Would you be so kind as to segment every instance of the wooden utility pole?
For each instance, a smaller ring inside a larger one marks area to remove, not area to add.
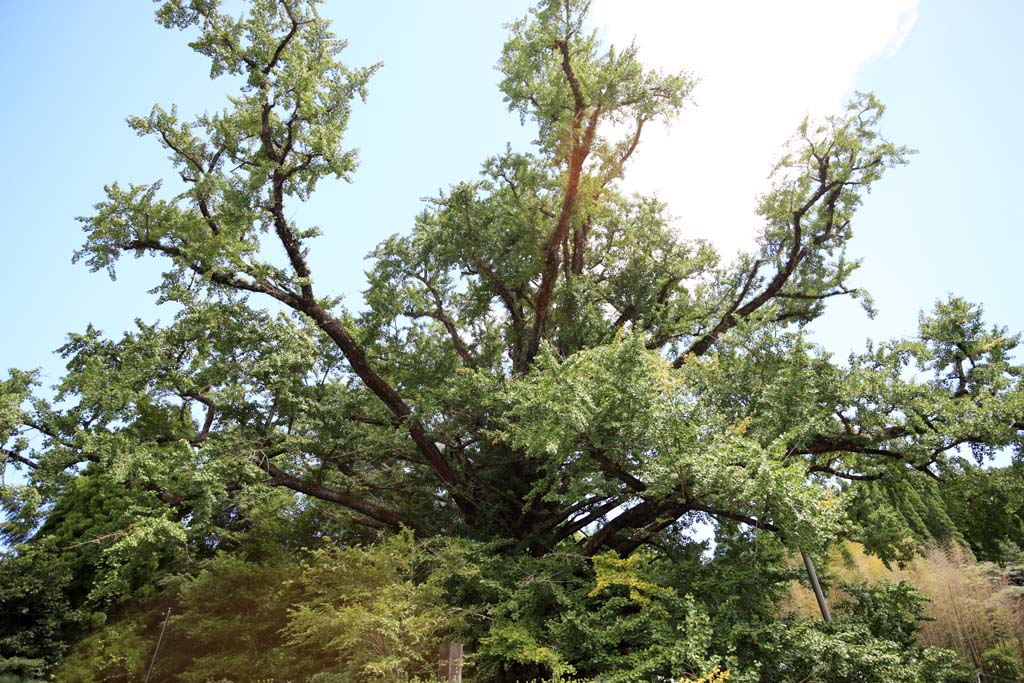
[[[824,621],[829,624],[833,621],[822,589],[817,576],[814,565],[810,558],[801,547],[800,552],[802,557],[820,610]]]
[[[447,679],[448,683],[462,683],[462,667],[463,647],[463,643],[450,643],[448,647],[448,666]]]

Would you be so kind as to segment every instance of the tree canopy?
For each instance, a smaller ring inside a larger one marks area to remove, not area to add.
[[[211,0],[164,0],[156,13],[163,26],[190,31],[192,48],[210,59],[212,77],[227,76],[242,86],[223,109],[186,122],[172,106],[128,119],[133,130],[163,146],[184,187],[176,194],[151,184],[112,184],[82,223],[87,238],[74,259],[113,276],[122,255],[155,255],[164,269],[157,296],[179,311],[168,325],[144,323],[116,339],[91,328],[71,335],[62,350],[68,370],[50,396],[32,371],[13,371],[0,385],[0,432],[4,466],[28,472],[27,484],[3,488],[8,542],[43,536],[94,540],[103,577],[81,588],[97,606],[145,594],[148,575],[237,544],[240,529],[252,529],[254,509],[297,521],[313,509],[333,511],[303,538],[365,538],[409,528],[419,539],[457,538],[494,545],[500,553],[541,558],[567,552],[599,562],[666,545],[709,522],[723,549],[736,534],[773,535],[783,546],[817,552],[839,537],[859,538],[891,559],[906,551],[907,525],[875,505],[879,489],[961,474],[965,452],[981,464],[1002,448],[1024,453],[1024,386],[1013,353],[1021,337],[983,321],[981,307],[952,296],[921,316],[918,337],[874,344],[842,363],[808,341],[802,328],[823,314],[832,297],[871,298],[853,283],[858,263],[845,257],[858,205],[887,169],[906,163],[911,150],[884,139],[879,130],[884,107],[870,94],[857,94],[842,113],[799,126],[758,205],[762,223],[755,250],[729,262],[707,244],[680,236],[663,203],[619,189],[647,126],[671,120],[692,94],[694,77],[645,70],[634,47],[606,47],[587,26],[585,0],[546,0],[513,25],[499,61],[504,100],[537,134],[531,149],[505,151],[485,160],[479,176],[430,198],[408,233],[387,237],[373,253],[362,307],[351,309],[319,287],[308,257],[321,230],[290,218],[325,178],[353,179],[357,156],[343,141],[353,102],[365,95],[376,66],[350,67],[340,61],[344,46],[309,1],[257,0],[237,19]],[[302,495],[281,502],[275,488]]]

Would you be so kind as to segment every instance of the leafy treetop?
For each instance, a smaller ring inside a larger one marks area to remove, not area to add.
[[[982,323],[980,308],[953,297],[922,318],[919,338],[873,345],[841,366],[805,340],[801,331],[836,296],[867,297],[849,281],[858,264],[844,256],[857,206],[886,169],[905,163],[910,151],[878,135],[883,106],[870,94],[858,94],[843,113],[799,128],[758,207],[763,223],[755,252],[724,263],[708,244],[678,237],[661,202],[618,190],[647,124],[675,116],[694,88],[691,76],[644,70],[634,47],[607,49],[587,27],[584,0],[544,0],[512,29],[499,63],[506,102],[538,131],[531,151],[506,151],[485,161],[479,179],[454,186],[430,201],[408,234],[389,237],[374,251],[363,311],[350,311],[320,289],[307,257],[318,231],[288,218],[325,177],[351,179],[357,159],[342,143],[352,105],[377,67],[349,68],[338,60],[343,47],[311,1],[254,0],[244,18],[229,17],[215,0],[165,0],[156,14],[163,25],[194,32],[193,49],[211,59],[211,76],[232,75],[243,85],[224,110],[188,121],[159,106],[128,124],[164,146],[186,189],[171,197],[157,184],[111,185],[84,224],[87,240],[75,258],[112,274],[122,253],[158,255],[166,267],[158,295],[181,306],[170,326],[139,325],[116,341],[90,328],[61,349],[69,364],[53,401],[36,397],[37,375],[16,371],[0,385],[0,436],[5,464],[33,471],[28,488],[4,488],[11,537],[31,533],[33,515],[83,474],[146,493],[135,509],[155,522],[128,530],[189,547],[220,532],[225,497],[271,485],[339,506],[362,526],[501,541],[540,555],[568,545],[591,557],[612,548],[624,556],[667,531],[703,520],[758,529],[811,549],[842,533],[858,533],[847,512],[857,483],[915,476],[941,477],[964,446],[983,459],[999,448],[1022,448],[1024,390],[1011,354],[1020,337]]]

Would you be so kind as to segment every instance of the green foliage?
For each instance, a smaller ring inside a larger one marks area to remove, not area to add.
[[[2,488],[3,540],[21,543],[4,599],[20,605],[39,597],[58,615],[33,622],[8,659],[54,658],[75,611],[179,602],[168,635],[198,654],[187,662],[170,654],[160,665],[183,681],[259,676],[264,668],[292,678],[407,678],[430,673],[437,639],[452,633],[471,645],[477,675],[498,680],[577,675],[624,681],[702,675],[725,666],[733,679],[954,680],[945,654],[911,646],[920,605],[905,587],[851,589],[850,619],[830,628],[775,621],[773,600],[791,574],[786,553],[821,554],[841,536],[859,536],[884,559],[906,559],[922,542],[964,538],[986,556],[1005,560],[1021,544],[1019,471],[983,476],[960,460],[969,448],[979,466],[1001,449],[1024,449],[1024,372],[1012,356],[1021,338],[984,322],[981,308],[952,296],[921,317],[917,336],[870,345],[840,365],[803,334],[836,295],[871,300],[852,283],[858,263],[845,257],[857,209],[871,186],[912,152],[880,135],[883,106],[871,94],[857,93],[844,112],[799,126],[758,206],[762,224],[755,250],[726,262],[706,243],[680,239],[665,206],[653,198],[626,195],[619,184],[647,126],[673,118],[691,95],[693,78],[644,70],[635,47],[605,47],[587,25],[586,0],[544,0],[511,30],[499,62],[505,101],[537,131],[534,147],[486,159],[479,178],[453,186],[429,201],[408,234],[387,239],[373,253],[363,311],[350,311],[320,290],[308,257],[320,228],[298,224],[295,209],[326,179],[352,179],[357,157],[342,141],[354,100],[363,97],[375,67],[349,67],[315,0],[254,0],[235,18],[216,0],[162,0],[157,21],[189,33],[191,48],[210,60],[210,73],[241,87],[223,109],[186,121],[171,105],[129,118],[131,129],[163,146],[185,189],[170,195],[161,183],[110,185],[83,224],[87,238],[74,258],[112,275],[122,254],[156,254],[165,266],[157,298],[177,304],[175,318],[108,338],[90,326],[61,348],[68,370],[48,398],[32,372],[14,371],[0,385],[0,467],[25,471],[25,485]],[[136,678],[158,621],[149,612],[95,632],[67,661],[68,680]],[[44,588],[31,558],[46,556],[60,580]],[[702,529],[714,536],[714,552],[686,539]]]
[[[845,680],[929,682],[967,680],[959,660],[949,651],[921,647],[914,641],[925,602],[906,584],[845,586],[849,599],[836,605],[837,625],[773,619],[772,582],[783,584],[786,574],[751,573],[744,584],[717,581],[719,575],[738,577],[734,567],[750,561],[737,540],[715,560],[686,559],[685,547],[672,563],[641,551],[623,559],[611,553],[597,556],[592,563],[578,556],[497,556],[491,548],[458,540],[424,546],[405,533],[366,547],[328,548],[312,553],[301,565],[281,555],[255,564],[225,554],[213,560],[195,579],[181,587],[156,670],[157,677],[185,681],[249,681],[273,672],[275,680],[413,680],[435,672],[440,644],[454,640],[467,643],[467,680],[595,679],[626,682],[685,676],[695,679],[717,667],[729,670],[731,681]],[[154,608],[139,617],[112,623],[81,643],[61,667],[57,680],[128,681],[151,653],[161,625],[161,612]],[[752,608],[751,593],[762,599]]]
[[[850,489],[848,499],[848,510],[851,521],[857,526],[856,536],[868,551],[887,560],[908,561],[926,545],[937,545],[964,540],[961,531],[948,512],[943,488],[935,480],[923,475],[909,475],[898,478],[885,478]]]
[[[622,558],[611,552],[597,556],[590,562],[576,554],[560,553],[543,557],[496,555],[492,547],[457,542],[440,551],[438,571],[448,575],[444,582],[448,602],[464,616],[455,632],[473,654],[473,670],[480,680],[520,680],[572,678],[618,681],[645,681],[686,674],[698,675],[716,665],[734,665],[737,655],[731,645],[737,622],[748,623],[771,614],[774,589],[762,572],[736,593],[736,586],[715,582],[715,570],[700,561],[701,545],[679,546],[672,562],[645,551]]]
[[[924,546],[954,542],[967,544],[979,560],[1013,562],[1015,549],[1024,543],[1024,471],[1019,462],[1000,468],[979,467],[961,458],[948,464],[941,482],[925,476],[891,477],[863,484],[850,491],[848,510],[851,519],[857,526],[856,536],[872,552],[888,559],[908,560]]]
[[[97,608],[152,598],[158,592],[157,579],[162,573],[171,573],[180,568],[185,537],[182,527],[161,515],[165,508],[154,497],[145,493],[135,496],[99,477],[81,476],[73,480],[49,515],[36,538],[37,545],[49,548],[67,564],[73,578],[66,590],[73,603]]]
[[[973,676],[950,651],[915,648],[909,652],[893,641],[874,636],[866,626],[859,624],[844,624],[828,627],[808,622],[788,623],[781,621],[759,633],[761,670],[768,680],[779,683],[812,680],[824,683],[843,683],[854,680],[869,683],[930,683],[934,682],[969,683]]]
[[[996,681],[1017,681],[1024,677],[1024,668],[1017,654],[1018,648],[1008,642],[989,649],[982,653],[982,664],[985,674],[992,677]]]
[[[40,548],[23,548],[19,554],[4,553],[0,555],[0,671],[0,680],[5,676],[21,676],[26,679],[49,670],[60,656],[64,654],[88,616],[70,603],[66,592],[73,576],[71,567],[59,557]]]
[[[309,554],[303,562],[279,553],[256,561],[245,561],[237,555],[222,554],[210,559],[196,576],[179,586],[154,672],[156,679],[200,683],[213,680],[245,682],[271,678],[280,681],[328,681],[425,680],[436,672],[439,650],[455,621],[441,591],[438,578],[422,568],[429,557],[408,532],[369,546],[327,547]],[[147,667],[162,626],[163,611],[153,606],[136,617],[111,622],[80,643],[61,665],[57,680],[135,681],[143,661]]]
[[[842,593],[829,593],[834,622],[828,625],[818,619],[788,617],[749,624],[735,631],[732,640],[736,645],[738,664],[731,667],[730,674],[753,675],[755,680],[786,681],[908,681],[924,683],[930,681],[968,682],[974,680],[974,675],[964,664],[968,659],[949,649],[922,646],[921,629],[931,621],[925,614],[928,601],[921,592],[905,581],[895,583],[884,581],[876,584],[862,583],[841,585]]]
[[[292,677],[303,671],[308,675],[318,669],[302,668],[302,660],[290,656],[282,649],[280,632],[287,623],[287,609],[298,599],[299,591],[287,584],[296,568],[295,563],[282,558],[273,558],[260,563],[247,562],[230,555],[221,555],[212,559],[194,579],[183,585],[178,598],[177,615],[172,616],[165,638],[167,649],[160,661],[160,672],[177,672],[176,680],[192,683],[223,679],[242,681],[259,680],[271,672],[281,671]]]
[[[33,683],[43,679],[44,672],[47,668],[45,661],[38,659],[30,659],[18,657],[0,658],[0,683]]]
[[[539,128],[538,146],[542,151],[565,159],[579,140],[575,139],[581,132],[594,137],[598,120],[642,126],[643,122],[661,118],[672,119],[682,106],[695,82],[684,74],[667,76],[645,71],[637,58],[637,49],[632,45],[623,50],[602,47],[594,32],[584,25],[589,4],[586,0],[545,0],[532,11],[531,16],[510,25],[511,36],[506,43],[498,66],[504,76],[500,86],[510,109],[535,120]],[[615,165],[632,142],[628,137],[620,143],[601,139],[598,147],[589,153],[599,157],[599,164],[609,171],[622,172]],[[581,130],[581,119],[592,117],[589,127]]]
[[[840,368],[792,327],[815,320],[833,295],[864,296],[846,283],[857,266],[843,255],[863,192],[911,153],[878,134],[883,107],[871,94],[858,94],[844,113],[800,126],[760,204],[763,227],[757,252],[723,264],[708,245],[678,239],[664,206],[649,198],[624,196],[617,187],[647,123],[672,118],[690,94],[691,78],[644,71],[635,48],[606,48],[586,26],[587,2],[545,2],[512,28],[499,65],[509,106],[538,127],[535,150],[504,153],[485,162],[481,180],[456,186],[430,202],[408,236],[389,238],[376,250],[363,312],[356,315],[317,293],[306,256],[318,229],[296,225],[286,207],[306,199],[322,178],[349,178],[356,160],[341,144],[353,98],[361,97],[375,68],[350,68],[338,60],[343,47],[311,2],[258,0],[238,19],[223,12],[218,2],[166,0],[157,12],[161,24],[193,32],[192,48],[211,60],[211,75],[233,74],[244,85],[225,110],[187,122],[160,106],[128,123],[166,148],[187,189],[167,198],[159,185],[112,185],[85,224],[87,241],[77,256],[95,269],[113,270],[120,253],[157,253],[169,263],[158,295],[182,306],[170,325],[146,325],[113,342],[90,328],[63,347],[69,366],[54,403],[32,398],[32,375],[15,373],[4,386],[3,419],[9,461],[33,469],[33,493],[8,494],[9,506],[24,511],[23,535],[37,509],[62,496],[77,463],[90,462],[90,475],[128,486],[133,525],[103,553],[113,573],[136,548],[215,546],[231,535],[224,517],[243,503],[221,495],[269,483],[345,508],[369,526],[491,540],[507,537],[533,553],[550,552],[581,530],[581,518],[600,527],[581,547],[587,557],[610,549],[625,555],[668,526],[710,518],[779,534],[787,544],[815,551],[851,523],[846,500],[835,501],[829,478],[863,481],[946,469],[962,444],[982,455],[1019,442],[1020,376],[1009,355],[1018,338],[982,324],[979,309],[953,297],[921,320],[921,339],[872,347]],[[295,315],[272,317],[245,297],[265,294]],[[132,585],[118,578],[97,587],[99,600]],[[38,449],[23,440],[29,431],[43,435]],[[931,376],[921,383],[907,378],[909,369]]]
[[[840,587],[849,597],[838,605],[854,620],[865,625],[874,637],[889,639],[904,649],[912,649],[917,641],[916,636],[920,628],[920,622],[924,617],[926,598],[908,582],[902,581],[896,583],[884,582],[875,586],[865,583],[855,585],[846,583]]]
[[[987,469],[963,461],[949,472],[948,479],[941,489],[946,508],[954,522],[978,559],[999,562],[1014,562],[1014,547],[1024,547],[1024,462],[1018,461],[1007,467]]]
[[[422,551],[408,531],[380,543],[362,548],[327,548],[315,552],[305,564],[296,579],[306,597],[289,615],[287,625],[282,631],[299,652],[315,652],[323,670],[335,670],[354,681],[392,680],[401,681],[433,675],[437,668],[439,647],[453,623],[450,612],[443,603],[440,586],[431,574],[424,576]]]
[[[139,680],[145,676],[156,640],[157,633],[151,629],[143,618],[131,618],[112,623],[79,642],[71,653],[62,661],[54,679],[60,683],[90,683],[94,681],[103,681],[109,683],[126,683]]]

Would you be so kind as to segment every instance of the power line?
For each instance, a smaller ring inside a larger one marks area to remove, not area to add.
[[[153,655],[144,683],[148,683],[155,663],[168,621],[172,611],[172,607],[168,607],[167,609],[165,618]]]

